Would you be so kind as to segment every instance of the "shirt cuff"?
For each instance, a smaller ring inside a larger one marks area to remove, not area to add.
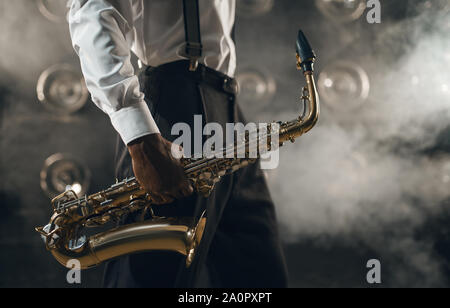
[[[125,107],[111,114],[110,115],[111,122],[116,131],[118,132],[125,144],[129,144],[131,141],[150,134],[160,133],[160,132],[155,122],[145,101],[138,102],[140,103]]]

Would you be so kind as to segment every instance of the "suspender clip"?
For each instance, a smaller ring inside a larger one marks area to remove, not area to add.
[[[199,62],[197,58],[191,58],[190,60],[189,67],[189,71],[194,72],[197,70],[199,63]]]
[[[184,21],[185,27],[185,38],[186,44],[184,52],[185,52],[185,57],[189,59],[189,71],[193,72],[197,70],[199,63],[198,59],[202,57],[202,48],[200,28],[199,5],[199,0],[183,0]]]
[[[184,56],[189,59],[190,62],[189,67],[189,71],[196,71],[198,67],[199,63],[198,59],[201,57],[202,53],[202,44],[200,43],[187,42],[186,44]]]

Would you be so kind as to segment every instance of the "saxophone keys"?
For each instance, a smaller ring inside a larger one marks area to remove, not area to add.
[[[144,200],[140,199],[135,199],[129,203],[128,208],[131,212],[137,211],[142,209],[145,208],[146,204],[146,202]]]
[[[233,165],[231,168],[232,173],[233,172],[237,171],[241,168],[240,164],[235,164],[237,165]]]
[[[214,187],[214,185],[204,184],[197,188],[198,193],[205,197],[209,197]]]
[[[248,166],[249,165],[249,161],[247,160],[243,160],[240,164],[239,166],[242,168]]]
[[[205,172],[201,174],[200,173],[199,179],[203,180],[207,180],[212,178],[213,174],[210,172]]]

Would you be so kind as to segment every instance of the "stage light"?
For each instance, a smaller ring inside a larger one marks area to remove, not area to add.
[[[246,17],[253,17],[262,15],[267,13],[272,10],[272,9],[274,5],[274,0],[238,0],[237,3],[237,13],[239,16]]]
[[[69,190],[73,190],[77,195],[81,195],[79,194],[81,193],[83,189],[80,183],[75,182],[75,183],[66,186],[66,191]]]
[[[442,178],[442,182],[445,184],[450,184],[450,161],[444,165]]]
[[[90,171],[85,165],[70,155],[66,154],[56,153],[46,159],[46,160],[40,174],[40,182],[42,190],[51,198],[52,198],[68,190],[73,190],[78,196],[82,196],[87,192],[90,182]]]
[[[66,19],[67,14],[69,9],[67,5],[68,1],[62,0],[37,0],[38,9],[44,17],[53,22],[58,22],[56,23],[64,22]]]
[[[276,92],[277,88],[275,79],[267,72],[263,72],[261,69],[251,68],[245,68],[238,72],[236,78],[239,85],[239,101],[243,108],[248,112],[254,112],[262,109],[268,106],[268,105],[272,100]]]
[[[37,85],[37,96],[40,102],[50,111],[60,114],[71,114],[81,109],[87,102],[89,95],[83,78],[81,73],[68,64],[59,64],[51,67],[43,72],[39,78]]]
[[[441,11],[446,11],[450,9],[450,2],[447,0],[410,0],[409,2],[409,6],[410,10],[414,10],[420,13],[424,13],[423,12],[428,10]]]
[[[366,0],[316,0],[315,2],[316,6],[323,15],[327,18],[336,22],[341,23],[346,23],[354,21],[360,18],[364,12],[366,8]]]
[[[330,107],[337,110],[342,110],[349,111],[361,106],[367,101],[370,91],[370,81],[368,75],[364,69],[356,63],[344,61],[340,61],[332,64],[324,68],[319,76],[318,83],[319,92],[324,102]]]

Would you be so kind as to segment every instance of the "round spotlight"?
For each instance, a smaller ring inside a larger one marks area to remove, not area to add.
[[[336,62],[324,69],[320,74],[318,81],[318,86],[321,97],[327,105],[336,110],[351,110],[361,106],[366,102],[369,96],[370,88],[370,83],[369,78],[364,69],[357,64],[352,62]]]
[[[38,8],[42,15],[52,22],[58,22],[56,23],[64,22],[66,19],[67,14],[69,9],[67,5],[67,1],[61,0],[37,0],[37,2]]]
[[[445,184],[450,184],[450,161],[446,163],[445,163],[443,168],[442,181]]]
[[[346,23],[354,21],[360,18],[363,14],[366,8],[366,0],[316,0],[315,2],[316,6],[323,15],[327,18],[336,22],[342,23]]]
[[[248,112],[254,112],[262,109],[268,105],[272,100],[276,92],[277,86],[274,78],[269,74],[258,69],[252,68],[245,68],[237,73],[236,78],[239,85],[239,101],[243,108]]]
[[[87,192],[90,182],[90,173],[88,168],[83,164],[69,155],[58,153],[47,158],[41,171],[40,176],[40,182],[42,190],[51,198],[52,198],[68,190],[73,190],[78,196],[82,196]]]
[[[83,78],[81,74],[71,66],[67,64],[59,64],[51,67],[42,73],[38,80],[37,89],[37,95],[40,102],[48,109],[53,112],[60,114],[71,114],[81,109],[87,102],[89,95]]]
[[[450,2],[447,0],[410,0],[409,5],[408,3],[408,8],[417,12],[422,13],[429,10],[436,11],[446,11],[450,9]]]
[[[237,3],[237,13],[239,16],[248,17],[253,17],[262,15],[267,13],[272,10],[272,9],[274,5],[274,0],[238,0]]]

